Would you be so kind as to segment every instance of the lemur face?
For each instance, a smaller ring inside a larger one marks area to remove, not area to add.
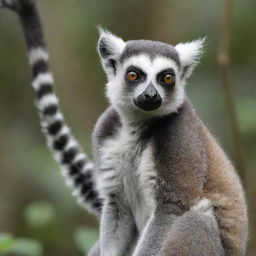
[[[174,111],[173,110],[173,106],[179,104],[184,99],[184,87],[179,85],[179,58],[176,50],[172,47],[159,42],[143,41],[133,41],[128,43],[120,59],[120,67],[117,71],[119,76],[119,81],[123,79],[120,93],[124,93],[125,96],[129,98],[130,104],[133,104],[133,107],[138,109],[143,112],[150,112],[150,114],[162,114]]]
[[[113,105],[118,109],[133,112],[140,112],[146,115],[154,115],[159,116],[169,114],[176,111],[184,101],[185,95],[185,87],[186,79],[190,76],[195,65],[200,57],[204,40],[198,40],[190,43],[180,44],[174,47],[168,44],[160,42],[144,40],[129,41],[125,42],[121,39],[106,31],[101,31],[98,47],[103,66],[108,76],[108,81],[106,89],[108,98]]]

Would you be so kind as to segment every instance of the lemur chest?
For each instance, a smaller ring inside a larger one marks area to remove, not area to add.
[[[136,135],[133,136],[124,131],[121,131],[115,138],[105,141],[105,142],[100,151],[100,159],[98,187],[103,197],[115,196],[120,203],[131,211],[137,224],[138,228],[142,228],[151,214],[155,207],[154,197],[155,191],[156,170],[155,170],[151,143],[139,140]]]

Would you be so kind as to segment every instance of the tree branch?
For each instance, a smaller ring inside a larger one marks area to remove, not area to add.
[[[220,37],[218,57],[218,64],[219,64],[221,80],[223,92],[225,98],[225,102],[230,121],[231,130],[234,146],[235,159],[237,167],[239,171],[240,176],[244,184],[246,183],[246,174],[243,156],[243,151],[242,140],[238,122],[236,111],[235,101],[233,96],[232,89],[232,85],[230,69],[230,42],[231,28],[232,12],[233,0],[225,0],[224,5],[223,14],[220,27]]]

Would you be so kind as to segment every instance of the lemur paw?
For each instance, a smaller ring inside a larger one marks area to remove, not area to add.
[[[210,200],[205,198],[202,199],[195,205],[191,208],[192,210],[199,211],[205,214],[211,214],[212,216],[213,212],[213,206]]]

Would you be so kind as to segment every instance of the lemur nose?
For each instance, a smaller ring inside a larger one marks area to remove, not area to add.
[[[135,105],[139,108],[144,110],[145,111],[152,111],[157,109],[161,106],[162,102],[162,99],[160,95],[157,90],[152,83],[149,83],[149,84],[144,91],[135,98],[133,100]]]
[[[146,99],[150,100],[154,100],[157,96],[157,94],[155,93],[150,93],[146,92],[144,95]]]
[[[157,97],[157,91],[154,86],[150,83],[144,92],[144,98],[147,100],[155,100]]]

